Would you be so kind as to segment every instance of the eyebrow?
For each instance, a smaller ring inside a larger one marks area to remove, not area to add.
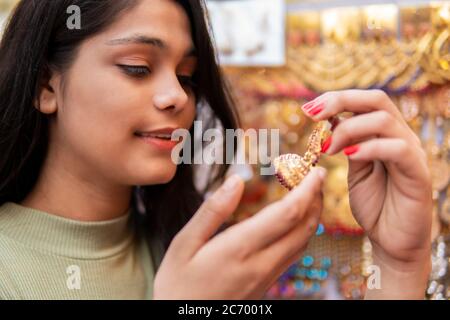
[[[161,39],[154,37],[150,37],[145,35],[141,35],[137,34],[129,37],[122,38],[110,40],[105,43],[108,45],[116,45],[137,44],[143,44],[158,48],[158,49],[166,51],[170,47]],[[185,52],[185,57],[193,57],[197,56],[196,48],[192,47]]]

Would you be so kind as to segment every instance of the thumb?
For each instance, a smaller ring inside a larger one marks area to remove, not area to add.
[[[216,232],[237,208],[243,193],[244,187],[243,180],[237,175],[233,175],[225,181],[226,182],[205,201],[193,217],[180,232],[177,236],[177,240],[183,248],[182,251],[190,256],[194,255]]]

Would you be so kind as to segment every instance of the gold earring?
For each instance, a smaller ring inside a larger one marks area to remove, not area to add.
[[[310,171],[312,167],[316,165],[320,159],[323,143],[330,135],[330,129],[331,125],[326,121],[320,121],[313,130],[309,138],[307,146],[307,150],[303,156],[296,154],[285,154],[278,157],[272,162],[275,168],[277,178],[282,185],[288,189],[291,190],[301,182]]]

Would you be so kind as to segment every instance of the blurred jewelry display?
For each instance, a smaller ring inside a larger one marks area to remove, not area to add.
[[[440,236],[433,246],[432,265],[432,270],[429,283],[426,294],[429,299],[434,300],[445,300],[450,299],[450,283],[449,262],[450,248],[448,244],[450,243],[450,236]]]
[[[305,164],[304,157],[316,125],[303,115],[299,107],[326,91],[356,88],[363,89],[381,89],[388,93],[411,128],[421,140],[428,159],[433,178],[434,200],[433,223],[433,269],[427,294],[428,299],[448,299],[448,242],[450,223],[450,120],[450,58],[449,54],[450,6],[446,3],[398,8],[394,5],[349,8],[327,9],[322,11],[290,12],[287,18],[287,64],[279,68],[256,67],[250,68],[226,68],[225,72],[234,90],[244,103],[241,109],[246,127],[269,128],[280,128],[282,158],[276,160],[284,165],[281,175],[288,189],[298,183],[317,159],[313,157]],[[341,155],[330,157],[322,155],[319,163],[329,170],[324,188],[324,208],[319,229],[302,258],[290,268],[268,292],[267,297],[278,299],[360,299],[364,297],[367,269],[372,263],[371,243],[351,214],[347,184],[347,159]],[[289,191],[276,180],[255,175],[255,179],[248,184],[246,202],[240,206],[237,217],[248,217],[265,205],[279,199]],[[297,171],[295,163],[305,171]]]
[[[433,85],[442,85],[450,81],[450,56],[449,52],[450,40],[450,5],[446,3],[399,10],[395,5],[375,6],[368,8],[348,8],[328,9],[319,14],[308,12],[292,12],[287,17],[288,33],[287,64],[280,68],[258,68],[242,70],[242,79],[234,79],[243,87],[251,88],[254,94],[265,96],[285,96],[287,92],[292,97],[303,93],[305,99],[311,99],[311,94],[350,88],[368,89],[379,88],[391,94],[402,94],[408,91],[419,92]],[[398,20],[402,23],[399,28]]]

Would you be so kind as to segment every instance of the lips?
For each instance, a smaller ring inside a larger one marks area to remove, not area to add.
[[[136,132],[135,135],[139,137],[148,138],[155,138],[169,140],[171,139],[171,134],[167,134],[151,133],[144,133]]]
[[[136,130],[135,135],[142,137],[149,137],[162,139],[166,139],[170,140],[172,135],[174,131],[178,129],[179,128],[172,128],[166,127],[168,128],[163,128],[155,130],[147,131],[137,131]]]
[[[154,147],[161,150],[170,151],[180,142],[171,140],[173,132],[178,128],[162,128],[162,129],[147,131],[136,131],[134,135],[141,139],[145,143]]]

